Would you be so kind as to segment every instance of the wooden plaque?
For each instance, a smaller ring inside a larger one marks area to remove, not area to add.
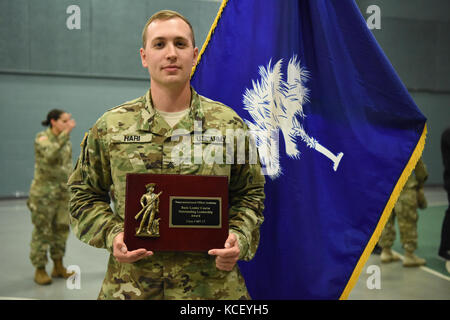
[[[223,176],[178,175],[172,174],[127,174],[126,187],[124,239],[129,251],[141,248],[153,251],[207,251],[214,248],[223,248],[228,235],[228,178]],[[152,209],[159,209],[154,212],[152,218]]]

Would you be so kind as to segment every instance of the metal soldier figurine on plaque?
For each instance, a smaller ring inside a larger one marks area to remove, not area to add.
[[[151,237],[155,238],[159,237],[159,222],[160,218],[155,218],[159,211],[159,197],[162,193],[162,191],[157,194],[153,192],[155,188],[155,183],[151,183],[146,185],[147,192],[143,194],[140,201],[142,208],[136,215],[135,218],[137,221],[142,214],[142,219],[139,227],[136,231],[136,236],[143,237]],[[148,221],[146,225],[147,218]]]

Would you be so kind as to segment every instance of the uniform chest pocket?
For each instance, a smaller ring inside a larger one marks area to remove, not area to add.
[[[110,146],[111,164],[111,171],[119,170],[124,172],[143,173],[156,173],[161,170],[162,162],[162,157],[161,146],[151,142],[112,142]]]
[[[224,144],[204,141],[200,143],[194,143],[192,147],[191,163],[188,164],[184,163],[181,166],[181,172],[184,174],[219,175],[229,175],[230,171],[230,164],[226,153],[227,151]]]

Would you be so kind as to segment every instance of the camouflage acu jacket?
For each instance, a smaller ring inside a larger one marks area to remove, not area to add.
[[[405,185],[404,189],[416,189],[423,188],[424,184],[428,177],[428,172],[425,164],[422,159],[423,158],[419,158],[419,159],[412,174],[409,177]]]
[[[67,192],[67,181],[72,169],[72,147],[68,133],[63,132],[56,136],[52,133],[51,128],[46,129],[46,130],[39,132],[36,136],[34,144],[35,152],[35,162],[34,177],[29,195],[48,193],[46,190],[45,185],[52,185],[56,191],[63,191]]]
[[[243,162],[236,148],[231,154],[224,141],[228,139],[226,134],[234,133],[234,139],[246,135],[247,127],[240,117],[231,109],[222,104],[200,96],[192,89],[190,112],[172,128],[165,121],[153,107],[149,90],[146,95],[109,110],[95,123],[83,140],[81,153],[76,166],[69,180],[71,195],[70,205],[72,229],[78,238],[94,247],[107,248],[111,253],[114,236],[123,231],[126,173],[151,173],[213,175],[226,175],[229,179],[229,215],[230,231],[238,236],[241,252],[240,259],[249,260],[254,256],[259,242],[259,226],[263,222],[264,194],[264,180],[258,160],[255,164],[250,163],[247,156]],[[248,155],[250,138],[246,137],[245,151]],[[115,209],[110,209],[110,195]],[[210,161],[212,157],[218,161]]]

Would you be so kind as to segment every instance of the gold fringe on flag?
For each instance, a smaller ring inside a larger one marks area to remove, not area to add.
[[[375,230],[370,239],[357,264],[339,300],[346,300],[348,297],[351,291],[357,282],[360,274],[364,266],[372,252],[387,222],[397,200],[403,188],[421,156],[424,148],[427,131],[427,126],[425,122],[422,134],[407,164],[395,186],[391,195],[383,212]]]
[[[194,74],[198,64],[199,64],[202,56],[208,45],[213,33],[214,33],[216,27],[224,9],[228,2],[228,0],[223,0],[219,9],[216,17],[212,25],[205,41],[199,54],[196,65],[192,68],[191,75],[191,79],[193,75]]]

